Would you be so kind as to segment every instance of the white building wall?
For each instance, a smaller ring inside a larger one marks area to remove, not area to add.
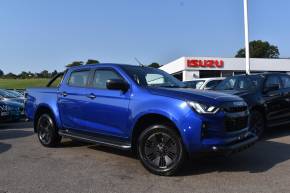
[[[165,71],[171,74],[176,74],[174,73],[182,72],[183,80],[192,80],[193,77],[199,77],[200,71],[205,70],[220,70],[221,72],[226,71],[245,71],[246,67],[245,66],[245,58],[228,58],[208,57],[182,57],[162,66],[160,69]],[[273,71],[290,72],[290,59],[266,59],[250,58],[251,66],[251,71]],[[218,61],[222,60],[224,64],[222,68],[200,67],[187,67],[187,60],[218,60]]]

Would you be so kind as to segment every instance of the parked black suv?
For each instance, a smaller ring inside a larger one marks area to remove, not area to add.
[[[284,124],[290,123],[290,76],[286,74],[282,73],[264,73],[260,74],[244,75],[233,76],[227,78],[218,85],[215,90],[237,95],[243,98],[248,104],[251,113],[250,118],[250,125],[251,131],[255,133],[260,137],[266,127],[271,127]]]

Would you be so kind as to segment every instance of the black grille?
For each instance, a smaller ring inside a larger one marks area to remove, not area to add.
[[[225,126],[226,132],[231,132],[240,130],[246,128],[248,125],[248,116],[243,116],[245,117],[240,117],[234,118],[226,117],[225,120]]]
[[[227,112],[233,113],[238,112],[243,112],[247,110],[247,106],[233,106],[231,107],[226,107],[223,109]]]

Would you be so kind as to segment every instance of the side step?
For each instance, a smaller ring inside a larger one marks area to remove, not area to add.
[[[85,134],[75,133],[77,132],[72,132],[65,130],[61,130],[58,132],[61,136],[70,138],[75,139],[86,142],[93,143],[106,146],[112,147],[123,150],[129,150],[131,149],[131,145],[130,143],[114,139],[115,138],[110,138],[106,136],[107,137],[101,136],[90,136]]]

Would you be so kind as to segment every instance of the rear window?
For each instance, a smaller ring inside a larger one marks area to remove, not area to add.
[[[88,70],[86,71],[75,71],[71,73],[68,83],[69,86],[80,87],[86,87],[87,85],[87,84],[89,77],[90,71]]]

